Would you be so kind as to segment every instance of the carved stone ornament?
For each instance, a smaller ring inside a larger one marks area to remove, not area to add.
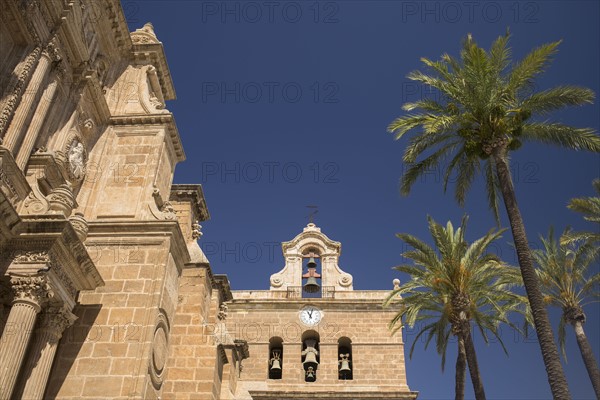
[[[153,191],[152,195],[155,201],[156,208],[152,206],[148,205],[150,211],[154,217],[158,220],[176,220],[176,212],[172,204],[168,201],[164,201],[162,197],[159,189],[155,187]]]
[[[163,215],[163,219],[168,220],[172,220],[176,218],[176,213],[174,208],[170,202],[166,201],[161,208],[160,212],[161,211]]]
[[[50,262],[50,258],[47,252],[43,251],[30,251],[23,250],[19,251],[15,251],[12,255],[13,263],[21,264],[36,263],[46,263]]]
[[[223,321],[227,318],[228,314],[228,306],[224,303],[222,303],[219,308],[219,313],[218,311],[217,317],[219,320]]]
[[[339,285],[345,287],[347,287],[351,285],[353,281],[353,277],[349,274],[343,274],[339,277],[338,281]]]
[[[58,263],[54,262],[50,262],[49,265],[51,271],[56,275],[63,286],[67,292],[68,292],[72,299],[76,299],[77,295],[77,290],[73,283],[71,279],[67,274],[62,266]]]
[[[36,196],[36,189],[34,188],[29,194],[25,200],[23,206],[26,210],[25,214],[43,214],[48,211],[49,205],[47,199],[43,197],[43,195]]]
[[[158,390],[162,386],[167,357],[168,357],[168,343],[169,329],[166,317],[161,313],[159,315],[158,322],[154,331],[152,342],[152,350],[149,365],[149,372],[153,386]]]
[[[79,239],[83,242],[86,240],[88,234],[89,228],[88,224],[82,212],[75,212],[69,219]]]
[[[28,55],[20,72],[17,77],[16,81],[10,83],[11,87],[7,93],[10,93],[5,102],[2,110],[0,113],[0,137],[4,134],[7,129],[17,105],[28,81],[28,79],[33,72],[35,66],[41,54],[42,50],[41,46],[36,46]]]
[[[86,174],[87,154],[86,150],[84,146],[78,138],[73,138],[70,142],[66,149],[65,153],[66,153],[68,162],[67,166],[69,178],[73,180],[78,182],[83,180]],[[92,124],[91,130],[93,127],[93,122],[89,122]]]
[[[75,199],[70,185],[66,184],[63,184],[58,187],[52,190],[47,198],[49,203],[49,212],[55,214],[62,214],[68,218],[71,214],[72,211],[75,204]]]
[[[134,44],[143,44],[160,43],[155,35],[153,25],[150,23],[146,23],[142,28],[135,31],[131,33],[131,39]]]
[[[41,307],[53,294],[46,275],[23,276],[14,274],[16,275],[11,275],[11,282],[12,290],[14,295],[13,299],[13,303],[20,301],[26,301],[31,302]]]
[[[271,276],[270,280],[271,286],[276,287],[280,287],[283,285],[283,281],[282,276],[278,274],[275,274]]]
[[[60,339],[65,329],[66,329],[74,324],[78,317],[71,313],[65,306],[61,307],[50,307],[42,314],[40,324],[41,329],[49,331],[56,342]]]
[[[192,238],[195,240],[199,239],[203,234],[201,231],[202,226],[196,220],[196,222],[192,224]]]
[[[48,57],[54,62],[56,63],[61,61],[62,57],[60,53],[59,48],[58,40],[56,36],[54,36],[49,42],[45,48],[44,49],[42,53]]]
[[[153,107],[158,110],[161,110],[165,108],[165,104],[161,102],[157,96],[156,96],[153,91],[150,96],[150,102]]]

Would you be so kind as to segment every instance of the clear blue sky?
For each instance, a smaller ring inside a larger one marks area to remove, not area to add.
[[[233,289],[267,289],[269,276],[284,266],[279,243],[293,238],[307,224],[308,205],[320,206],[315,221],[329,237],[342,243],[341,267],[353,275],[356,289],[391,289],[393,277],[401,277],[391,267],[401,262],[402,243],[394,236],[398,232],[408,232],[428,240],[426,215],[458,224],[462,213],[470,214],[469,239],[483,235],[494,224],[480,181],[475,183],[464,209],[457,206],[451,193],[443,195],[438,172],[417,183],[410,197],[401,197],[397,185],[402,172],[401,156],[405,142],[395,142],[385,129],[390,121],[401,114],[401,104],[428,95],[405,78],[408,72],[420,67],[419,57],[438,58],[443,52],[457,54],[460,41],[468,32],[485,48],[510,26],[514,54],[518,58],[541,43],[563,39],[556,61],[538,83],[539,89],[565,83],[588,86],[599,94],[599,3],[595,1],[459,2],[366,1],[335,1],[261,2],[215,1],[124,1],[123,6],[132,30],[151,20],[159,39],[164,43],[178,98],[167,105],[176,117],[188,160],[176,168],[175,183],[202,183],[212,218],[204,225],[201,243],[216,273],[228,273]],[[560,231],[566,224],[581,229],[593,229],[565,207],[570,197],[592,195],[591,181],[600,175],[600,158],[596,155],[566,151],[542,145],[526,145],[513,156],[516,190],[530,240],[535,247],[538,235],[552,224]],[[525,341],[505,327],[503,336],[511,356],[506,357],[498,344],[485,345],[479,336],[475,339],[488,399],[542,399],[551,398],[538,346],[532,339]],[[409,386],[420,393],[420,399],[453,399],[455,347],[449,349],[447,371],[442,374],[434,347],[424,351],[420,343],[411,361],[406,361]],[[565,367],[572,393],[575,399],[593,399],[593,392],[571,330],[567,337],[569,362]],[[557,121],[599,129],[598,102],[591,106],[568,110],[552,116]],[[600,348],[599,306],[588,306],[586,330],[598,360]],[[504,259],[517,265],[509,232],[496,247]],[[407,330],[405,340],[410,346],[415,333]],[[557,326],[559,313],[552,312],[552,325]],[[467,397],[473,397],[471,386],[467,381]]]

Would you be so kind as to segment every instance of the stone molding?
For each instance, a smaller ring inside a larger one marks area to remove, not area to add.
[[[249,392],[253,400],[302,400],[325,399],[333,399],[340,400],[344,399],[353,400],[413,400],[417,398],[419,392],[403,391],[380,391],[379,388],[372,392],[364,391],[332,391],[325,388],[322,390],[313,390],[309,393],[305,392],[291,392],[282,387],[281,390],[271,390],[267,391],[251,390]]]

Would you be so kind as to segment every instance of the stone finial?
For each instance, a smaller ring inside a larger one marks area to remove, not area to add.
[[[140,29],[143,30],[143,31],[153,35],[156,36],[154,31],[154,27],[152,23],[150,22],[148,22]]]
[[[393,283],[394,289],[399,289],[400,287],[401,280],[397,279],[397,278],[393,280]]]

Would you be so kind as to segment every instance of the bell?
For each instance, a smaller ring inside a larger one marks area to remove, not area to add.
[[[305,369],[310,368],[317,368],[319,364],[317,360],[318,350],[315,349],[316,344],[316,340],[312,339],[307,339],[305,343],[306,345],[306,349],[302,351],[302,355],[304,356],[304,360],[303,365]]]
[[[349,359],[350,355],[349,353],[343,354],[343,353],[339,355],[340,359],[339,363],[340,367],[339,372],[343,375],[345,375],[351,372],[350,364],[350,360]]]
[[[316,379],[316,374],[313,368],[314,367],[308,367],[306,371],[306,374],[305,381],[310,382],[314,382]]]
[[[313,352],[308,352],[307,354],[306,352],[305,362],[304,360],[303,365],[311,365],[315,366],[319,364],[317,361],[316,356],[317,355]]]
[[[303,290],[307,293],[316,293],[320,291],[320,286],[318,283],[316,278],[312,276],[311,276],[309,277],[308,277],[306,282],[304,286],[303,285]]]
[[[309,262],[308,260],[307,266],[308,272],[302,275],[302,278],[308,278],[305,284],[302,289],[307,293],[318,293],[320,290],[320,286],[317,281],[317,278],[321,278],[321,275],[316,272],[317,265],[315,261],[314,257],[310,257]]]
[[[340,368],[340,372],[350,372],[351,370],[349,365],[349,361],[347,360],[342,360],[341,363]]]
[[[272,362],[271,368],[269,368],[273,371],[280,371],[281,369],[280,361],[277,359],[273,359]]]
[[[271,367],[270,370],[273,371],[281,371],[281,352],[280,350],[276,350],[272,352],[272,357],[270,360]]]

